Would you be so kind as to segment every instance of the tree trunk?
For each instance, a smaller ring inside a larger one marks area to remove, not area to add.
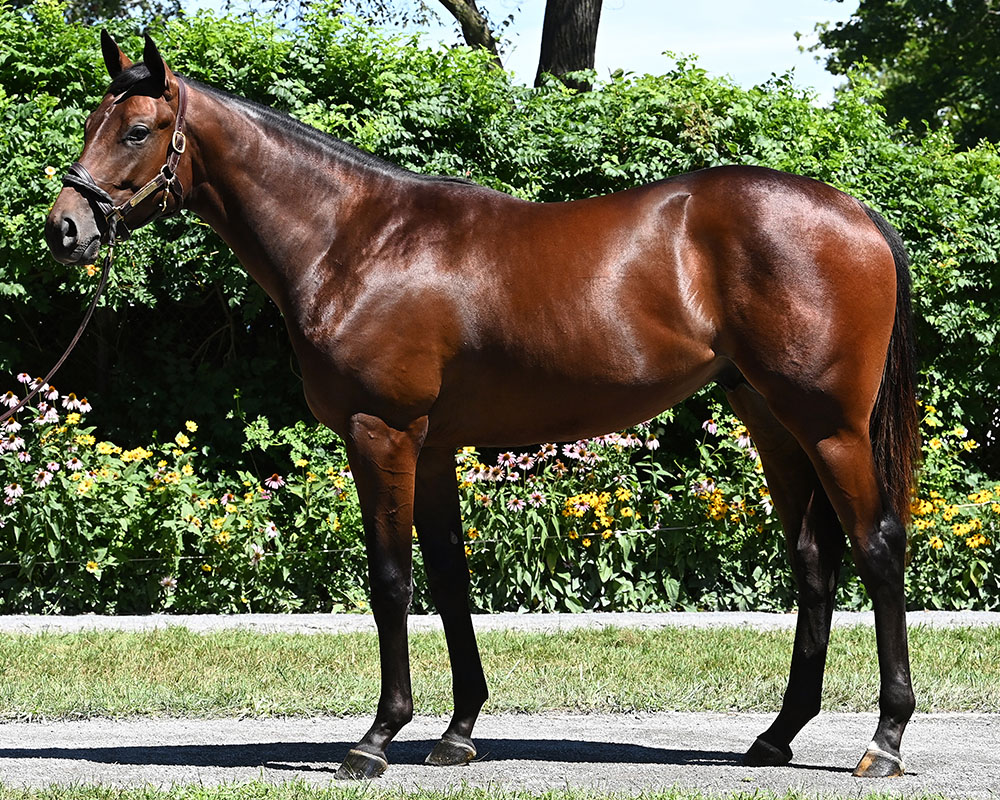
[[[492,54],[497,67],[502,67],[498,51],[498,46],[485,18],[476,5],[476,0],[438,0],[460,24],[465,42],[472,47],[483,47]]]
[[[540,57],[535,83],[536,88],[541,84],[543,74],[548,73],[561,77],[569,72],[593,68],[602,0],[547,0],[543,26]],[[567,86],[583,91],[591,90],[591,83],[564,79]]]

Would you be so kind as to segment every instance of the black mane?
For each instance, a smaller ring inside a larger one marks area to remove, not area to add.
[[[319,147],[321,151],[340,159],[345,159],[364,167],[387,175],[430,181],[477,185],[473,182],[459,177],[420,174],[404,168],[299,121],[290,115],[268,106],[219,89],[196,80],[178,75],[179,79],[207,94],[229,104],[239,106],[298,141]],[[121,94],[121,99],[132,94],[149,93],[143,83],[150,78],[150,71],[146,65],[140,62],[121,72],[112,82],[107,92],[117,97]]]

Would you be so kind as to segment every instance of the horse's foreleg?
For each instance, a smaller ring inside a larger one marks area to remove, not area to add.
[[[844,548],[844,535],[836,515],[807,455],[789,431],[775,419],[761,396],[744,386],[728,394],[731,405],[747,426],[759,451],[773,502],[783,526],[789,556],[798,589],[799,610],[788,682],[780,712],[771,726],[754,743],[745,756],[745,764],[756,766],[785,764],[792,759],[790,743],[807,722],[820,712],[823,680],[837,581]]]
[[[385,749],[400,729],[412,719],[413,709],[408,653],[407,616],[412,596],[412,536],[415,471],[418,454],[426,431],[426,419],[420,420],[404,430],[397,430],[376,417],[358,415],[352,418],[347,444],[348,455],[358,491],[366,537],[372,608],[378,632],[381,669],[381,691],[375,721],[363,738],[348,754],[336,775],[340,779],[372,778],[380,775],[388,765]]]
[[[417,467],[415,507],[415,521],[431,593],[444,627],[451,665],[454,699],[454,714],[441,740],[427,758],[427,763],[437,765],[465,764],[476,756],[476,750],[471,738],[472,729],[488,694],[468,604],[469,575],[458,499],[454,450],[428,448],[421,452]]]

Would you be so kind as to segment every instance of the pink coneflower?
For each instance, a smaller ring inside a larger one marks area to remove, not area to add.
[[[551,468],[554,473],[559,477],[564,476],[568,471],[567,466],[558,458]]]
[[[54,473],[60,469],[60,464],[54,461],[50,461],[46,466],[47,470]]]
[[[542,445],[535,455],[536,462],[541,462],[558,455],[558,449],[554,443],[547,443]]]
[[[79,402],[79,411],[82,413],[87,413],[91,411],[92,407],[86,397],[83,397]]]
[[[532,506],[537,508],[545,505],[546,501],[544,494],[538,491],[533,491],[528,498],[528,503]]]
[[[265,525],[263,531],[267,539],[272,540],[277,537],[279,532],[276,525],[273,521],[268,521]]]
[[[581,442],[576,442],[576,443],[564,445],[562,449],[562,452],[565,457],[575,460],[579,460],[587,451],[586,445]]]
[[[28,373],[22,372],[17,375],[17,381],[23,384],[27,384],[32,382],[32,378]]]
[[[271,492],[267,490],[262,488],[259,492],[262,500],[271,500],[272,496]]]
[[[742,432],[737,439],[737,446],[743,449],[749,449],[751,446],[751,440],[749,434],[746,432]]]
[[[19,451],[17,455],[18,460],[23,463],[29,463],[32,459],[31,454],[26,451]]]
[[[265,551],[258,543],[252,543],[250,547],[250,562],[252,566],[257,566],[265,556]]]
[[[6,405],[9,408],[13,408],[20,402],[18,397],[11,391],[7,391],[0,399],[0,404]]]
[[[642,446],[643,442],[638,436],[633,433],[630,433],[621,439],[619,443],[626,447],[633,447],[633,448]]]
[[[521,511],[525,509],[526,505],[525,501],[522,499],[517,497],[513,497],[508,500],[507,505],[509,509],[517,511]]]
[[[497,461],[498,466],[505,467],[515,467],[516,457],[513,453],[508,451],[500,454]]]
[[[704,479],[698,483],[693,485],[692,490],[696,496],[703,496],[708,495],[715,491],[716,486],[712,480]]]
[[[504,470],[498,466],[493,466],[488,468],[487,480],[494,482],[503,480],[505,476]]]
[[[38,470],[34,478],[35,484],[40,487],[45,487],[50,483],[53,477],[52,473],[46,470]]]
[[[15,419],[9,419],[4,425],[2,430],[6,433],[17,433],[22,429],[22,425]]]
[[[5,495],[12,500],[23,495],[24,490],[18,483],[14,482],[5,487]]]
[[[35,423],[41,425],[47,425],[58,424],[59,420],[59,416],[57,410],[52,407],[47,407],[43,414],[37,418],[36,417]]]
[[[657,450],[660,446],[659,440],[653,436],[649,436],[645,442],[645,446],[647,450],[653,451]]]
[[[220,505],[225,506],[230,504],[236,499],[234,494],[230,493],[224,493],[219,499]]]
[[[80,411],[80,402],[75,393],[70,393],[62,397],[62,403],[63,407],[71,411]]]
[[[282,488],[285,484],[284,479],[279,474],[275,473],[264,481],[264,485],[274,490]]]
[[[25,443],[23,438],[12,432],[10,435],[0,441],[0,450],[10,451],[14,451],[23,449]]]
[[[53,386],[47,384],[42,387],[41,394],[45,399],[53,402],[59,400],[59,391]]]
[[[515,462],[516,466],[523,471],[527,471],[533,467],[535,462],[533,457],[526,453],[518,456]]]
[[[69,459],[65,464],[66,468],[72,471],[77,471],[83,468],[83,462],[74,456]]]
[[[710,434],[715,435],[717,432],[717,425],[714,419],[709,419],[702,423],[702,428]]]

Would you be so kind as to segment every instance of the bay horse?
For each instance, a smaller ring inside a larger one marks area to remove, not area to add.
[[[112,83],[86,122],[83,149],[46,221],[46,239],[55,258],[65,264],[91,263],[102,244],[160,215],[188,209],[214,227],[281,310],[303,375],[305,396],[315,417],[344,438],[362,509],[381,668],[381,691],[374,723],[338,769],[338,777],[375,777],[387,768],[386,747],[413,715],[406,620],[412,595],[411,530],[415,524],[433,598],[445,629],[453,679],[454,715],[426,761],[438,765],[465,764],[475,756],[472,729],[488,694],[468,605],[468,574],[456,486],[455,449],[464,445],[507,447],[586,438],[647,420],[710,382],[718,383],[753,436],[785,535],[798,589],[799,611],[789,678],[780,712],[743,757],[748,765],[781,765],[792,759],[791,740],[818,711],[837,580],[846,542],[874,604],[880,677],[879,722],[855,775],[902,775],[901,737],[913,710],[903,588],[905,529],[918,440],[908,261],[901,240],[884,219],[857,200],[820,182],[763,168],[732,166],[699,171],[615,194],[572,202],[532,203],[464,181],[413,174],[264,107],[174,74],[147,35],[141,62],[133,64],[105,31],[101,49]]]

